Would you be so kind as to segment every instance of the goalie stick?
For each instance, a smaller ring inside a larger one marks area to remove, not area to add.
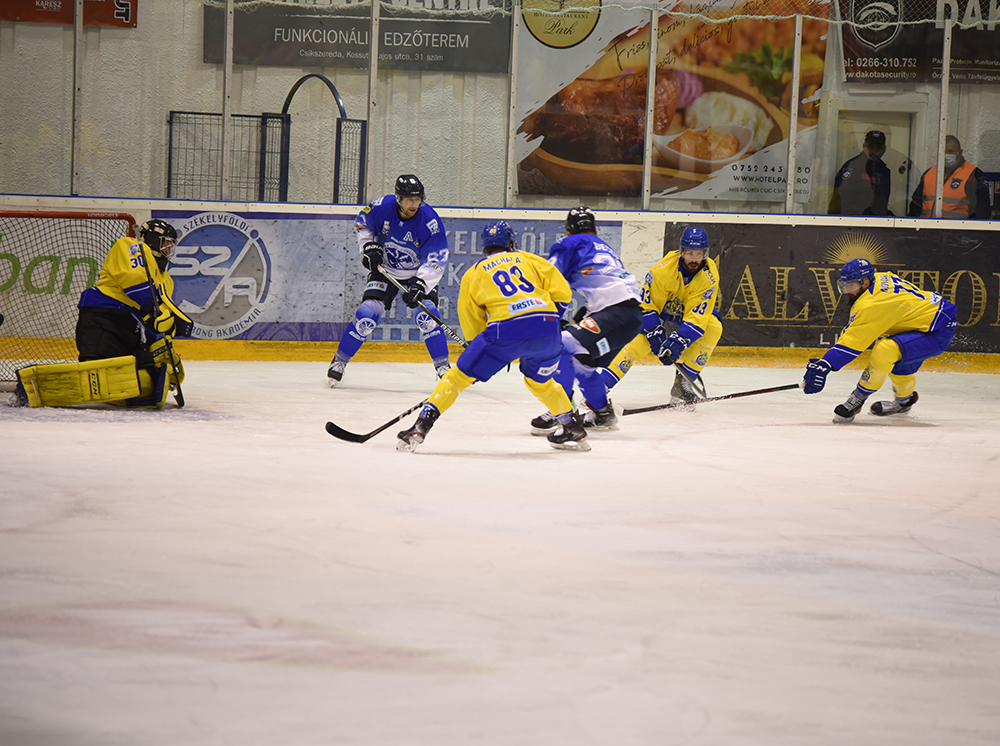
[[[421,407],[426,403],[426,399],[413,406],[397,416],[369,433],[363,434],[356,434],[345,430],[332,422],[327,422],[325,428],[330,435],[344,441],[356,443],[363,443],[382,432]]]
[[[422,310],[438,325],[444,330],[444,332],[464,348],[469,347],[466,341],[432,312],[422,302],[417,301],[418,307]],[[402,292],[409,290],[395,278],[387,273],[383,265],[379,265],[377,270]]]
[[[183,408],[185,404],[180,382],[180,373],[170,336],[165,334],[164,340],[170,366],[174,374],[176,383],[175,400],[178,408]],[[152,277],[145,251],[142,251],[143,264],[147,277],[151,293],[153,306],[152,311],[153,327],[155,332],[156,319],[159,317],[161,301],[159,290]],[[145,246],[141,239],[140,226],[136,225],[134,228],[139,239],[140,248]],[[169,380],[164,383],[165,387],[169,385]]]
[[[672,408],[683,407],[701,403],[724,400],[769,393],[789,390],[802,387],[802,382],[794,384],[790,384],[754,390],[713,397],[705,398],[697,402],[684,402],[672,403],[629,409],[623,409],[622,415],[628,415]]]

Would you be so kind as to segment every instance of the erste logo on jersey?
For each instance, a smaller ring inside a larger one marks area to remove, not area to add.
[[[270,258],[258,231],[248,219],[230,213],[212,212],[199,214],[186,219],[180,227],[178,243],[171,257],[168,271],[175,281],[174,299],[178,307],[194,321],[193,337],[207,339],[232,338],[244,332],[258,320],[268,293],[271,276]]]

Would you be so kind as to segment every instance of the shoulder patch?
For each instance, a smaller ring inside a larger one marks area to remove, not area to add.
[[[713,296],[714,292],[714,288],[709,289],[703,293],[702,298],[704,300],[710,299]]]
[[[440,229],[437,219],[433,219],[426,224],[428,228],[432,234],[437,234]]]

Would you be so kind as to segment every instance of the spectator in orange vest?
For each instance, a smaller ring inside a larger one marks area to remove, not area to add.
[[[936,166],[924,172],[911,199],[908,213],[910,217],[933,217],[937,184],[943,184],[942,218],[989,219],[991,212],[988,184],[982,171],[964,159],[960,141],[954,135],[948,135],[946,139],[944,179],[936,179]]]

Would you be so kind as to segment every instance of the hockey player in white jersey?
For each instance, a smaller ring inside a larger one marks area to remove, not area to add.
[[[568,281],[572,289],[584,296],[586,314],[562,331],[564,351],[556,377],[571,398],[575,379],[591,412],[583,416],[590,418],[589,425],[598,429],[614,429],[617,422],[600,369],[609,365],[621,349],[642,331],[642,313],[639,288],[635,277],[627,271],[615,251],[596,235],[596,217],[588,207],[580,206],[569,211],[565,222],[566,236],[553,244],[548,258]],[[560,426],[548,412],[531,421],[532,434],[545,436]]]

